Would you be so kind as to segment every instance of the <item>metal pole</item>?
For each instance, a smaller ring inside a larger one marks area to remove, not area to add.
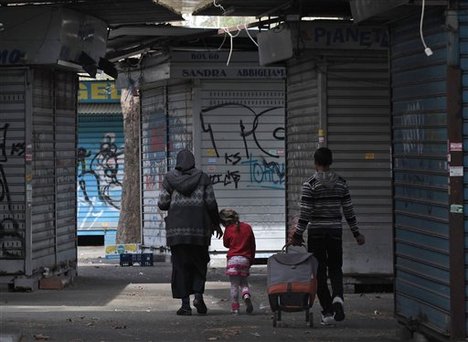
[[[460,52],[459,47],[459,34],[458,11],[449,8],[446,13],[446,24],[448,28],[447,61],[447,112],[449,147],[449,203],[450,207],[449,220],[449,249],[450,279],[450,333],[452,340],[465,337],[465,327],[466,323],[465,314],[465,270],[464,219],[463,206],[464,202],[463,151],[463,124],[462,101],[462,72],[459,65]]]

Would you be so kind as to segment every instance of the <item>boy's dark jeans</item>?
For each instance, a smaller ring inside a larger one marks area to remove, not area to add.
[[[314,235],[309,229],[308,242],[308,251],[314,255],[318,260],[317,283],[317,294],[319,301],[324,313],[333,313],[332,304],[333,298],[337,296],[343,299],[343,280],[342,265],[343,261],[342,250],[342,241],[341,236],[336,236],[329,234]],[[327,272],[330,279],[332,294],[330,293],[327,282]]]

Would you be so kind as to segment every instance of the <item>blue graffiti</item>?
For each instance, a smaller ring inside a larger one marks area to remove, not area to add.
[[[249,166],[250,182],[265,188],[280,189],[284,189],[285,179],[285,163],[267,162],[264,158],[261,162],[257,159],[250,159],[241,163]]]
[[[3,49],[5,50],[0,50],[0,64],[18,64],[22,59],[25,55],[25,53],[17,49],[7,50],[9,49]]]

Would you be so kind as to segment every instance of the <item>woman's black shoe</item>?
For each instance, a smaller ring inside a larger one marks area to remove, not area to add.
[[[191,308],[188,308],[182,307],[175,313],[178,315],[184,316],[188,316],[192,315],[192,311]]]
[[[203,298],[195,298],[193,302],[193,304],[197,310],[198,314],[206,314],[207,312],[207,308],[205,303],[204,302]]]

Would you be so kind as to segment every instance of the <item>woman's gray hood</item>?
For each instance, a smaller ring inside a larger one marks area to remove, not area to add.
[[[172,192],[174,189],[180,193],[187,196],[191,194],[198,186],[203,172],[195,167],[195,159],[193,154],[188,150],[182,150],[177,154],[176,165],[175,170],[169,171],[164,180],[163,185],[169,192]]]

